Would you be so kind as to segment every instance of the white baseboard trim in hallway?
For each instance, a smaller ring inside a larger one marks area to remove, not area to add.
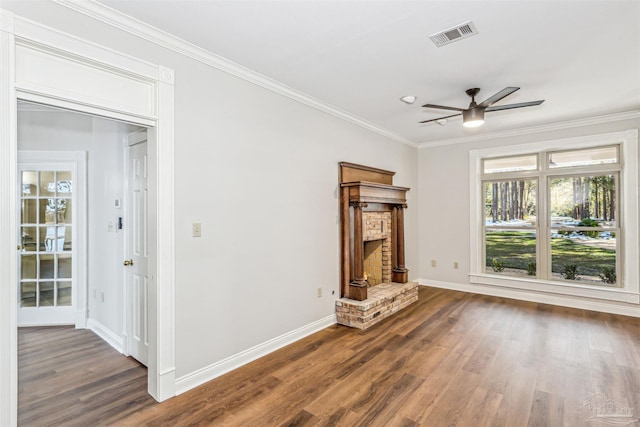
[[[87,329],[92,331],[119,352],[124,354],[124,342],[123,338],[119,336],[110,330],[99,322],[93,319],[89,318],[87,321]]]

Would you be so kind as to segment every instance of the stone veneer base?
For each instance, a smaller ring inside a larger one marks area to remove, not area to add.
[[[378,323],[389,316],[414,302],[418,300],[418,282],[408,282],[406,283],[384,283],[368,288],[368,298],[362,301],[358,301],[346,298],[341,298],[336,301],[336,309],[337,323],[343,325],[360,329],[366,329]]]

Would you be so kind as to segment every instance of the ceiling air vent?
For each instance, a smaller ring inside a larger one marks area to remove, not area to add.
[[[459,40],[470,37],[474,35],[478,34],[478,32],[474,25],[472,21],[469,21],[438,33],[434,34],[429,37],[434,43],[437,47],[441,47]]]

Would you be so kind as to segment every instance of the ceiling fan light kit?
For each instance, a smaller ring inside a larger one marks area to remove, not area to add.
[[[478,108],[472,108],[462,112],[463,118],[463,126],[470,128],[478,127],[484,124],[484,109]]]
[[[462,115],[463,117],[463,126],[470,128],[481,126],[484,122],[484,116],[485,112],[489,112],[519,108],[543,104],[544,100],[533,101],[514,104],[500,105],[493,105],[496,103],[511,94],[520,89],[519,87],[507,87],[478,104],[475,101],[475,97],[481,89],[473,88],[466,90],[467,95],[471,97],[472,99],[469,105],[466,109],[462,108],[439,105],[431,104],[426,104],[421,107],[428,108],[432,108],[457,111],[456,114],[423,121],[419,123],[435,122],[440,124],[442,120]]]

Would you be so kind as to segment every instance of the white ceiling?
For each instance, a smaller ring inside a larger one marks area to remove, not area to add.
[[[416,144],[640,109],[640,2],[607,0],[505,1],[256,1],[100,0],[106,5],[385,129]],[[449,115],[447,111],[429,110],[420,107],[426,103],[467,107],[470,100],[464,91],[472,87],[481,87],[478,102],[507,86],[520,86],[521,90],[499,102],[505,104],[545,99],[541,106],[488,113],[484,127],[470,130],[463,128],[461,118],[451,119],[444,127],[434,123],[420,125],[419,121]],[[427,36],[469,20],[475,22],[479,35],[437,48]],[[414,105],[403,104],[398,98],[410,94],[419,97]]]

